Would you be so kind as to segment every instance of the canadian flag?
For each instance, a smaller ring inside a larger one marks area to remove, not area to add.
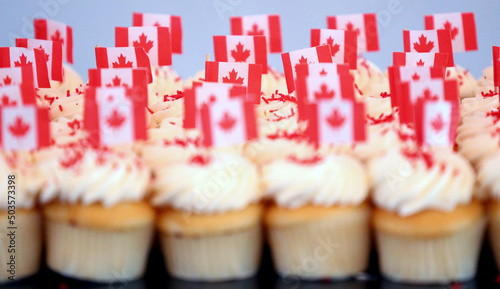
[[[100,68],[96,69],[89,69],[88,72],[89,77],[88,86],[99,86],[112,87],[123,86],[128,88],[137,87],[147,88],[147,79],[146,70],[143,68]]]
[[[21,67],[12,67],[0,68],[0,86],[13,85],[29,85],[33,86],[33,66],[23,66]]]
[[[258,104],[261,93],[262,66],[258,64],[241,63],[233,62],[217,62],[207,61],[205,67],[205,81],[210,82],[227,83],[246,86],[248,89],[248,93],[254,95]]]
[[[455,143],[456,131],[460,118],[458,102],[442,100],[435,101],[425,100],[421,101],[418,101],[415,107],[415,128],[417,144],[421,146],[424,145],[436,146],[453,147]]]
[[[421,66],[428,67],[435,66],[433,67],[443,66],[447,66],[448,60],[448,53],[435,53],[431,52],[429,53],[407,52],[393,52],[393,66]]]
[[[150,62],[148,56],[145,51],[142,47],[96,47],[95,50],[96,58],[96,62],[97,68],[145,68],[147,73],[148,83],[152,83],[152,75]]]
[[[193,88],[184,91],[184,103],[185,109],[184,128],[201,128],[199,119],[197,119],[199,109],[204,105],[211,105],[223,102],[227,102],[233,98],[241,98],[246,102],[250,102],[254,103],[253,100],[247,97],[247,87],[225,83],[203,82],[201,83],[194,83]]]
[[[453,49],[454,52],[462,52],[476,50],[478,49],[477,40],[475,20],[474,13],[445,13],[441,14],[425,15],[425,29],[429,30],[440,29],[450,30]]]
[[[454,66],[453,51],[451,39],[451,35],[449,30],[441,29],[436,30],[403,30],[404,48],[404,52],[414,52],[423,53],[434,52],[447,53],[448,55],[447,66],[449,67]]]
[[[442,100],[450,101],[459,105],[459,99],[458,84],[456,80],[447,80],[438,78],[434,78],[429,80],[417,82],[405,82],[401,83],[399,88],[400,90],[399,99],[397,100],[400,110],[400,122],[405,124],[414,123],[415,119],[414,111],[415,105],[418,101],[425,100],[435,101]]]
[[[327,25],[328,29],[337,29],[341,30],[352,31],[356,33],[358,37],[357,44],[357,49],[359,53],[374,51],[379,51],[379,44],[377,23],[376,14],[374,13],[368,13],[364,14],[360,14],[340,15],[327,17]]]
[[[53,80],[63,82],[62,48],[62,43],[54,41],[47,40],[33,39],[24,39],[16,38],[16,46],[31,49],[37,48],[43,50],[46,60],[47,68],[50,80]]]
[[[284,53],[281,55],[282,59],[287,86],[288,92],[289,94],[295,90],[296,66],[298,64],[325,63],[333,63],[329,45],[323,45],[314,47],[302,49]]]
[[[323,45],[329,45],[332,56],[333,63],[345,63],[349,65],[350,69],[356,69],[357,63],[357,36],[356,32],[352,31],[339,30],[329,29],[311,29],[311,47]]]
[[[366,133],[365,110],[364,103],[353,100],[341,99],[334,99],[317,103],[312,103],[305,106],[305,110],[302,114],[307,115],[308,125],[307,133],[310,140],[315,143],[326,143],[330,144],[341,143],[353,143],[359,141],[364,141],[366,138]]]
[[[65,53],[63,53],[63,60],[69,63],[73,64],[73,43],[72,28],[66,24],[58,22],[53,20],[45,19],[34,19],[34,33],[36,39],[49,40],[59,42],[61,42],[63,46],[62,48]]]
[[[47,66],[46,57],[44,51],[40,49],[30,49],[19,47],[0,47],[0,67],[6,68],[7,67],[23,67],[28,66],[32,67],[34,75],[34,86],[41,88],[50,88],[50,84]]]
[[[203,142],[206,147],[214,146],[226,146],[243,143],[246,141],[257,138],[255,108],[253,103],[245,101],[243,97],[231,98],[224,102],[220,102],[210,105],[205,103],[201,106],[200,113],[201,124],[203,135]]]
[[[430,67],[420,66],[389,66],[388,69],[389,82],[391,94],[391,101],[392,107],[399,107],[398,101],[399,99],[398,93],[399,91],[398,87],[401,83],[406,82],[417,82],[426,81],[437,78],[440,79],[444,79],[445,75],[445,67],[443,66]]]
[[[39,108],[35,103],[16,106],[0,106],[0,127],[1,131],[0,136],[0,142],[5,150],[14,150],[18,151],[25,150],[33,150],[50,145],[49,113],[47,108]]]
[[[261,64],[263,73],[267,75],[267,63],[266,40],[265,36],[252,36],[230,35],[228,36],[213,36],[215,61],[222,62],[244,62],[252,64]]]
[[[143,13],[133,12],[133,26],[156,26],[165,27],[169,28],[170,32],[172,51],[172,53],[177,54],[182,54],[182,30],[181,17],[172,15],[165,14]]]
[[[10,106],[8,105],[20,106],[24,104],[36,104],[35,96],[35,92],[34,88],[32,84],[24,84],[22,85],[9,85],[0,87],[0,106]]]
[[[85,93],[84,122],[84,127],[89,133],[89,141],[95,146],[109,146],[132,142],[136,140],[143,140],[147,139],[146,126],[145,101],[141,100],[136,100],[131,89],[123,87],[88,87]]]
[[[165,27],[143,26],[141,27],[115,27],[115,47],[142,47],[147,54],[151,65],[159,66],[172,65],[172,53],[169,28]]]
[[[231,35],[265,36],[266,38],[267,48],[270,53],[282,53],[282,43],[281,32],[280,15],[251,15],[249,16],[239,16],[230,18],[231,28]]]

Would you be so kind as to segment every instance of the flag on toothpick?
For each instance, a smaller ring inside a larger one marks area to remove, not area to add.
[[[458,103],[452,101],[440,100],[436,101],[426,100],[418,101],[415,107],[415,128],[417,144],[421,146],[425,145],[436,146],[453,147],[455,143],[456,131],[460,118]]]
[[[429,53],[407,52],[393,52],[393,66],[417,66],[432,67],[447,66],[448,60],[448,53],[435,53],[431,52]]]
[[[440,29],[438,30],[403,30],[404,48],[404,52],[412,52],[425,53],[434,52],[447,53],[448,57],[447,66],[449,67],[454,66],[453,51],[450,32],[449,30]]]
[[[99,86],[112,87],[123,86],[128,88],[137,87],[147,88],[147,79],[146,70],[143,68],[99,68],[95,69],[88,69],[89,80],[88,85],[91,86]]]
[[[29,85],[34,86],[33,73],[33,66],[23,66],[21,67],[12,67],[0,68],[0,86],[15,85]]]
[[[349,65],[350,69],[356,69],[357,63],[357,34],[352,31],[339,30],[327,29],[311,29],[311,47],[323,45],[329,45],[332,56],[333,63],[345,64],[344,63]]]
[[[146,69],[148,79],[148,83],[152,83],[152,75],[150,62],[148,56],[142,47],[96,47],[95,50],[96,58],[96,62],[97,68],[142,68]]]
[[[72,28],[69,26],[63,23],[48,19],[34,19],[34,33],[36,39],[49,40],[58,42],[62,43],[63,47],[63,60],[69,63],[73,64],[73,41]]]
[[[425,15],[425,30],[444,29],[450,31],[453,49],[454,52],[461,52],[477,50],[478,49],[475,20],[474,13],[445,13],[441,14]]]
[[[34,86],[41,88],[50,88],[50,84],[47,66],[46,57],[44,51],[40,49],[29,49],[21,47],[0,47],[0,68],[19,67],[25,67],[27,66],[32,67],[34,76]]]
[[[33,84],[24,84],[20,85],[8,85],[0,87],[0,106],[19,106],[29,104],[36,104],[35,96],[35,92]]]
[[[281,27],[279,15],[251,15],[249,16],[241,16],[231,17],[231,35],[265,36],[266,38],[267,48],[270,53],[282,53]]]
[[[358,36],[357,47],[358,52],[362,53],[366,52],[379,51],[379,41],[376,14],[374,13],[367,13],[365,14],[360,14],[340,15],[327,17],[327,25],[328,29],[337,29],[355,32]]]
[[[165,14],[143,13],[133,12],[133,26],[156,26],[165,27],[169,28],[171,40],[172,53],[177,54],[182,54],[182,30],[181,17],[172,15]]]
[[[44,40],[36,39],[26,39],[16,38],[16,46],[31,49],[37,48],[42,50],[45,56],[49,78],[52,80],[63,82],[63,69],[62,58],[63,56],[62,43],[55,41]]]
[[[142,47],[148,56],[151,65],[158,66],[172,65],[172,54],[169,29],[165,27],[143,26],[141,27],[115,27],[115,47]]]
[[[217,62],[207,61],[205,67],[205,82],[211,82],[226,83],[245,86],[248,88],[248,93],[254,95],[256,100],[259,101],[261,92],[262,68],[261,64],[238,63],[234,62]]]
[[[261,64],[263,73],[267,74],[267,63],[266,40],[265,36],[249,36],[229,35],[227,36],[213,36],[215,61],[222,62],[243,62],[253,64]]]

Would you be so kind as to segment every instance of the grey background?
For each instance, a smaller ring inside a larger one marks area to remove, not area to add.
[[[87,69],[95,67],[94,46],[114,46],[114,26],[132,26],[132,12],[162,13],[182,16],[183,34],[183,54],[173,56],[173,68],[184,78],[194,75],[196,71],[204,69],[205,54],[209,53],[213,61],[212,35],[230,34],[229,16],[277,13],[281,15],[283,46],[285,52],[310,46],[310,28],[326,28],[326,19],[328,15],[374,12],[378,14],[380,44],[381,52],[366,53],[364,56],[378,65],[383,70],[392,63],[392,51],[403,51],[402,29],[419,30],[424,29],[424,14],[452,12],[475,12],[479,49],[478,51],[455,54],[455,63],[467,68],[477,77],[482,76],[482,70],[492,63],[491,45],[500,45],[500,21],[498,21],[500,10],[500,1],[486,0],[467,1],[449,0],[434,1],[422,0],[387,0],[379,1],[357,0],[327,0],[315,1],[281,0],[256,1],[248,0],[207,0],[187,1],[175,0],[151,1],[110,0],[106,1],[88,0],[31,0],[21,1],[7,0],[2,2],[0,13],[0,46],[14,46],[15,37],[33,38],[33,18],[48,18],[69,24],[73,27],[74,41],[74,66],[83,78],[87,80]],[[269,54],[269,64],[282,72],[281,58],[279,54]]]

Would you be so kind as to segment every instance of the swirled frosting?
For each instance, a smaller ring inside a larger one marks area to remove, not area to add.
[[[48,106],[56,99],[64,97],[70,93],[77,93],[83,91],[83,81],[76,71],[69,66],[63,63],[63,82],[54,81],[50,81],[51,88],[41,88],[37,89],[37,103],[42,106]]]
[[[369,61],[363,58],[357,60],[357,70],[351,70],[351,74],[353,75],[355,84],[360,91],[362,95],[369,95],[368,93],[373,94],[372,87],[384,83],[385,79],[384,75],[381,71],[376,65]],[[372,96],[380,94],[380,91],[378,94],[370,95]]]
[[[478,86],[482,87],[483,86],[489,86],[493,84],[493,76],[494,74],[493,70],[493,66],[489,66],[483,70],[483,75],[482,77],[478,79]]]
[[[52,143],[56,145],[64,145],[77,142],[86,138],[87,134],[83,127],[83,117],[79,114],[75,114],[72,118],[68,118],[64,117],[57,118],[50,122],[50,129],[51,133]]]
[[[309,204],[319,206],[329,206],[338,205],[342,206],[359,204],[366,200],[368,193],[368,183],[366,173],[362,164],[358,161],[346,155],[330,155],[323,158],[317,156],[309,159],[298,159],[294,157],[284,158],[274,161],[262,167],[262,181],[265,193],[265,197],[273,200],[278,206],[293,209]]]
[[[286,79],[283,73],[280,72],[271,67],[268,67],[268,74],[262,74],[261,89],[263,96],[270,96],[276,93],[287,93]]]
[[[465,98],[474,97],[477,86],[478,88],[477,81],[471,73],[467,70],[459,66],[453,67],[446,67],[446,79],[456,79],[459,84],[459,91],[461,99]]]
[[[54,100],[50,105],[49,110],[49,114],[50,120],[53,120],[62,117],[70,118],[71,119],[78,115],[82,116],[84,107],[84,92],[78,92],[69,94],[65,97],[60,97]]]
[[[257,169],[250,161],[239,155],[228,153],[213,153],[208,156],[199,155],[186,162],[181,162],[165,166],[156,170],[156,175],[153,185],[154,195],[152,201],[155,206],[170,206],[178,210],[199,214],[216,214],[243,209],[252,203],[259,201],[261,197],[261,192],[259,188],[259,178]]]
[[[171,118],[182,118],[184,115],[184,99],[182,93],[178,93],[174,95],[165,95],[162,100],[154,104],[149,107],[152,113],[152,127],[155,127],[159,125],[164,121],[171,122]]]
[[[153,79],[152,83],[148,84],[148,105],[151,106],[157,103],[163,101],[165,95],[175,95],[178,91],[182,90],[183,83],[181,78],[171,67],[167,66],[160,66],[162,67],[153,66],[152,69],[153,75]]]
[[[184,90],[187,89],[191,89],[194,81],[204,81],[205,77],[205,71],[203,70],[199,70],[201,71],[197,71],[194,76],[190,77],[184,81],[183,85],[182,86]]]
[[[371,117],[377,118],[383,115],[388,115],[392,113],[392,108],[390,95],[386,93],[387,94],[381,94],[385,96],[384,97],[378,96],[380,97],[373,97],[371,96],[363,97],[362,100],[365,104],[366,110],[366,114]]]
[[[478,191],[479,195],[485,197],[489,197],[494,199],[500,201],[500,180],[498,168],[498,164],[500,163],[500,151],[486,158],[480,165],[477,171],[477,175]]]
[[[372,160],[368,166],[369,176],[373,194],[372,198],[376,205],[384,209],[395,212],[402,216],[409,216],[425,210],[434,210],[450,211],[459,205],[469,203],[473,196],[473,189],[475,178],[474,171],[468,162],[459,155],[449,151],[426,151],[392,150],[385,155]]]
[[[500,107],[498,94],[495,93],[493,87],[488,91],[482,91],[477,93],[475,97],[465,98],[461,100],[460,112],[462,118],[476,111],[479,111],[487,113],[492,109]]]

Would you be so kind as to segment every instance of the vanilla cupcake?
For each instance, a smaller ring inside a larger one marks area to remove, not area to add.
[[[411,150],[398,150],[391,150],[385,155],[371,161],[369,165],[369,174],[373,193],[372,198],[376,206],[373,216],[373,220],[381,273],[390,280],[408,283],[448,283],[452,281],[465,281],[475,277],[486,219],[482,205],[473,199],[473,189],[475,178],[473,169],[465,159],[459,155],[446,150],[433,151]]]
[[[163,101],[165,95],[176,95],[178,91],[182,91],[183,83],[181,78],[171,67],[167,66],[153,66],[152,69],[153,79],[152,83],[148,84],[148,106],[151,106],[157,103]]]
[[[58,159],[54,162],[46,154],[37,161],[51,171],[50,185],[41,192],[46,230],[46,261],[49,268],[63,276],[95,282],[123,282],[140,278],[145,272],[147,259],[152,241],[154,225],[154,209],[145,201],[147,185],[150,177],[149,171],[135,155],[107,150],[95,150],[74,145],[64,148],[55,148],[54,155]]]
[[[473,97],[478,86],[477,81],[471,73],[467,70],[459,66],[453,67],[446,67],[446,80],[456,80],[459,85],[459,94],[461,99]]]
[[[37,273],[40,267],[42,251],[42,216],[36,205],[36,198],[44,183],[43,175],[33,164],[28,153],[24,154],[0,152],[0,170],[2,190],[0,192],[0,231],[1,235],[0,242],[0,283],[23,279]]]
[[[157,225],[168,272],[175,278],[202,281],[218,281],[247,278],[256,274],[260,263],[262,243],[261,222],[262,207],[259,203],[261,194],[257,169],[252,163],[239,155],[226,153],[213,153],[208,156],[200,155],[194,156],[191,160],[165,165],[156,169],[153,190],[154,194],[152,202],[160,210]]]
[[[360,162],[345,155],[332,155],[321,157],[317,155],[306,159],[299,159],[294,156],[273,161],[262,168],[262,179],[265,195],[272,203],[266,210],[264,218],[275,269],[280,276],[314,280],[320,279],[343,278],[355,275],[367,269],[370,249],[370,207],[366,201],[368,194],[368,182],[364,168]]]

